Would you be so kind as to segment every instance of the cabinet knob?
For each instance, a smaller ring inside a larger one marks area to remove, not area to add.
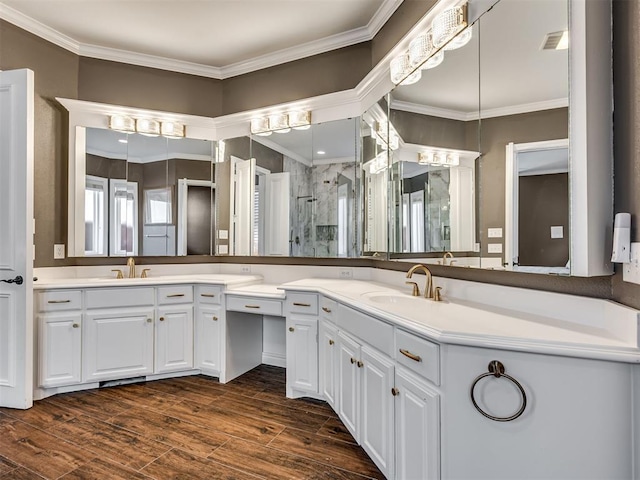
[[[75,323],[71,325],[73,326],[71,327],[75,328],[79,328],[79,324]]]
[[[213,321],[218,321],[218,317],[216,316],[214,316],[212,317]]]
[[[364,364],[362,361],[357,361],[357,364],[358,368],[362,368]]]
[[[152,319],[151,318],[147,318],[147,323],[152,323]]]
[[[350,360],[351,364],[357,363],[356,362],[355,358],[351,357]]]
[[[161,322],[165,320],[165,318],[161,316],[159,319],[160,322],[161,320]]]
[[[334,340],[330,339],[329,341],[329,345],[334,345],[335,341],[334,343]]]
[[[393,396],[398,396],[400,392],[399,391],[398,389],[394,387],[394,388],[391,389],[391,392]]]
[[[294,330],[294,327],[289,327],[289,329],[287,329],[291,332],[294,332],[295,328]]]

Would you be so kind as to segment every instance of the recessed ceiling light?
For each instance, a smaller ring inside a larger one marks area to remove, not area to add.
[[[126,139],[118,139],[119,144],[120,143],[127,144],[128,142],[128,140]]]
[[[326,153],[325,151],[321,150],[320,150],[316,152],[319,155],[325,155]]]

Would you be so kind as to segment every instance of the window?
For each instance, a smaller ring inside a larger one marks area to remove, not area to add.
[[[172,196],[171,187],[166,188],[150,189],[144,190],[145,202],[145,225],[167,225],[172,224]]]
[[[85,193],[85,255],[90,256],[106,256],[107,232],[107,227],[106,223],[107,215],[107,185],[108,181],[106,178],[91,176],[86,176]]]
[[[111,212],[110,221],[111,229],[110,240],[110,255],[118,255],[122,256],[137,255],[138,249],[138,190],[136,182],[128,182],[125,180],[110,180],[110,196]]]

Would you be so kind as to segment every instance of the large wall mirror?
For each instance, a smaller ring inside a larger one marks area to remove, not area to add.
[[[224,147],[224,162],[216,171],[216,183],[219,187],[217,236],[219,241],[217,253],[244,256],[337,257],[353,257],[358,255],[356,212],[358,179],[356,166],[358,157],[357,126],[358,120],[353,118],[309,125],[309,128],[229,139],[220,142]]]

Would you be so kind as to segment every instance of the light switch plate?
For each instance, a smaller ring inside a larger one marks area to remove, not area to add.
[[[221,239],[228,239],[228,230],[218,230],[218,238]]]
[[[54,259],[64,259],[65,257],[65,244],[54,244]]]
[[[488,231],[488,237],[491,238],[502,238],[503,234],[502,228],[489,228]]]
[[[496,254],[502,253],[502,244],[498,243],[490,243],[487,245],[488,249],[488,253],[498,253]]]
[[[551,238],[554,239],[560,239],[564,237],[563,230],[563,226],[551,226],[550,229]]]
[[[640,242],[632,242],[630,250],[630,263],[623,264],[623,281],[633,283],[640,284]]]
[[[228,254],[228,245],[218,245],[218,254],[224,255]]]

